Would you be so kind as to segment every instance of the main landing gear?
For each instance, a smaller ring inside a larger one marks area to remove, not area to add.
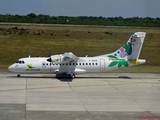
[[[67,75],[69,75],[73,80],[75,78],[75,74],[71,73],[73,72],[68,72]]]
[[[68,75],[73,79],[75,78],[75,75],[73,73],[72,75]]]

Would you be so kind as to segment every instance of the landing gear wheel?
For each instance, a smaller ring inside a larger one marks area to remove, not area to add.
[[[71,76],[69,77],[73,79],[75,78],[75,75],[72,73],[74,72],[68,71],[67,75]]]
[[[74,74],[70,77],[73,79],[75,78]]]
[[[73,74],[74,78],[76,77],[75,74]]]
[[[17,76],[18,77],[20,77],[19,73]]]
[[[73,74],[69,74],[70,78],[74,79],[75,77],[75,75]]]

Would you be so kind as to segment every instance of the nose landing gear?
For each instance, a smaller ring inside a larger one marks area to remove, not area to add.
[[[20,77],[20,74],[17,74],[17,77]]]

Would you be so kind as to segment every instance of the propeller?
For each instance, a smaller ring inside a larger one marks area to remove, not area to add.
[[[47,60],[48,62],[52,62],[52,60],[50,56]]]
[[[51,66],[52,58],[51,60],[50,49],[49,51],[49,55],[47,56],[50,57],[46,60],[51,63],[50,64]]]

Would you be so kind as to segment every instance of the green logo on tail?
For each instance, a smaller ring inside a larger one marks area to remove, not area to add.
[[[112,67],[118,65],[118,68],[122,67],[123,64],[125,67],[128,67],[129,65],[127,60],[125,59],[121,59],[116,57],[112,55],[107,56],[110,58],[108,59],[113,61],[109,64],[109,67]]]

